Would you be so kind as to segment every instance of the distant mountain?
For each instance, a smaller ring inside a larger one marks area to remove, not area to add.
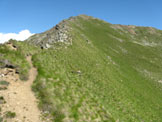
[[[111,24],[99,19],[84,15],[78,15],[80,16],[72,17],[63,21],[48,31],[38,34],[33,35],[24,42],[19,42],[15,41],[11,42],[17,47],[17,53],[22,56],[12,60],[12,56],[16,53],[10,52],[2,57],[12,63],[19,67],[21,76],[26,74],[22,71],[26,71],[30,68],[24,66],[25,59],[23,56],[31,55],[34,66],[38,69],[38,74],[32,88],[39,100],[39,108],[44,112],[45,118],[49,118],[55,122],[105,122],[134,121],[136,122],[141,121],[148,122],[153,121],[158,122],[162,121],[161,114],[162,116],[162,74],[162,31],[151,27],[141,27],[130,25],[123,25]],[[9,49],[0,48],[4,53]]]
[[[51,44],[52,45],[57,42],[65,42],[70,43],[72,40],[70,32],[72,31],[73,27],[71,27],[70,23],[74,23],[79,27],[82,29],[84,29],[84,27],[80,22],[79,24],[80,19],[82,19],[86,21],[95,21],[97,22],[93,24],[98,24],[98,26],[101,24],[107,24],[109,29],[112,29],[112,31],[116,31],[116,32],[121,34],[126,34],[131,37],[130,40],[131,40],[135,43],[146,46],[151,46],[162,45],[162,42],[160,41],[162,37],[162,31],[154,28],[152,27],[143,27],[130,25],[126,26],[127,25],[112,24],[105,22],[96,18],[84,15],[80,15],[75,17],[70,17],[69,19],[65,20],[64,20],[54,27],[47,31],[39,34],[36,34],[32,36],[28,39],[26,41],[33,43],[37,45],[41,46],[45,48],[49,48]],[[118,40],[122,41],[123,40],[114,36],[114,38],[118,39]],[[157,37],[156,38],[156,39],[153,38]],[[82,25],[83,27],[81,27]]]

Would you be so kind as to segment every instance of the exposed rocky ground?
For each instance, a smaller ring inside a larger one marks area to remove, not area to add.
[[[55,43],[59,42],[63,42],[69,44],[71,44],[72,38],[71,40],[71,36],[69,32],[70,31],[70,27],[68,25],[68,21],[63,20],[62,22],[61,22],[51,29],[43,33],[37,34],[36,34],[32,36],[28,39],[25,41],[29,41],[28,42],[36,45],[41,47],[42,49],[46,49],[51,47],[51,45],[53,45]]]

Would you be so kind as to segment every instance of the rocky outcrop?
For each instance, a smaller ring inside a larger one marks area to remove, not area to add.
[[[36,34],[32,36],[28,39],[26,41],[32,44],[38,45],[39,46],[43,49],[45,49],[50,48],[53,44],[58,42],[62,42],[70,44],[72,39],[71,38],[69,31],[70,31],[70,27],[67,25],[69,24],[67,20],[63,20],[62,22],[56,25],[56,26],[49,30],[45,32],[38,34]]]
[[[70,23],[75,21],[76,23],[77,21],[77,19],[83,18],[81,19],[88,20],[95,19],[99,20],[99,19],[91,17],[91,16],[84,15],[80,15],[78,16],[71,17],[68,19],[64,20],[58,24],[54,27],[47,31],[39,34],[36,34],[27,39],[26,41],[37,46],[39,46],[43,49],[46,49],[52,47],[55,43],[59,42],[67,44],[72,44],[72,37],[71,33],[72,27],[71,29]],[[88,38],[87,40],[86,38],[87,42],[89,42]],[[79,23],[78,24],[79,26]]]
[[[0,68],[11,68],[12,69],[17,68],[7,60],[6,59],[4,60],[0,60],[0,65],[1,63]]]

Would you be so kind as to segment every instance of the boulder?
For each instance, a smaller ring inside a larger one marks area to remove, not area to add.
[[[0,62],[2,65],[1,64],[0,68],[9,68],[14,69],[16,67],[14,65],[10,63],[7,59],[3,60],[0,60]]]

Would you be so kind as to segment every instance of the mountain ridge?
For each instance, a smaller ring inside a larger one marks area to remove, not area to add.
[[[80,16],[71,17],[62,21],[58,24],[52,28],[44,32],[37,34],[34,35],[28,38],[26,41],[30,42],[35,43],[43,48],[49,48],[50,46],[50,44],[57,42],[66,42],[70,44],[71,42],[71,37],[70,33],[71,29],[69,26],[69,23],[74,22],[78,23],[77,22],[77,19],[80,18],[84,19],[86,21],[96,20],[110,25],[110,27],[116,30],[119,30],[124,32],[125,33],[129,33],[133,35],[137,35],[136,34],[135,30],[136,32],[139,29],[145,29],[150,34],[154,34],[159,33],[161,37],[161,35],[162,31],[158,29],[151,27],[138,26],[132,25],[125,25],[115,24],[111,24],[105,21],[101,20],[97,18],[93,18],[92,16],[82,15],[78,15]],[[38,40],[34,40],[35,37]]]
[[[161,111],[162,85],[161,83],[162,79],[162,31],[147,27],[142,27],[118,25],[114,25],[101,20],[81,15],[83,16],[73,17],[68,21],[64,20],[64,21],[68,27],[68,32],[64,32],[64,25],[59,24],[53,28],[43,33],[35,35],[27,40],[23,42],[12,40],[10,42],[17,50],[13,51],[5,44],[0,46],[0,50],[3,54],[0,57],[1,60],[7,59],[10,63],[18,68],[20,78],[23,80],[27,79],[30,68],[26,59],[27,55],[32,57],[33,66],[37,68],[38,74],[32,86],[34,92],[39,101],[39,107],[46,119],[50,118],[51,121],[58,122],[84,122],[82,121],[91,122],[105,122],[128,121],[161,121],[162,109]],[[64,33],[68,35],[69,40],[60,36],[64,37]]]

